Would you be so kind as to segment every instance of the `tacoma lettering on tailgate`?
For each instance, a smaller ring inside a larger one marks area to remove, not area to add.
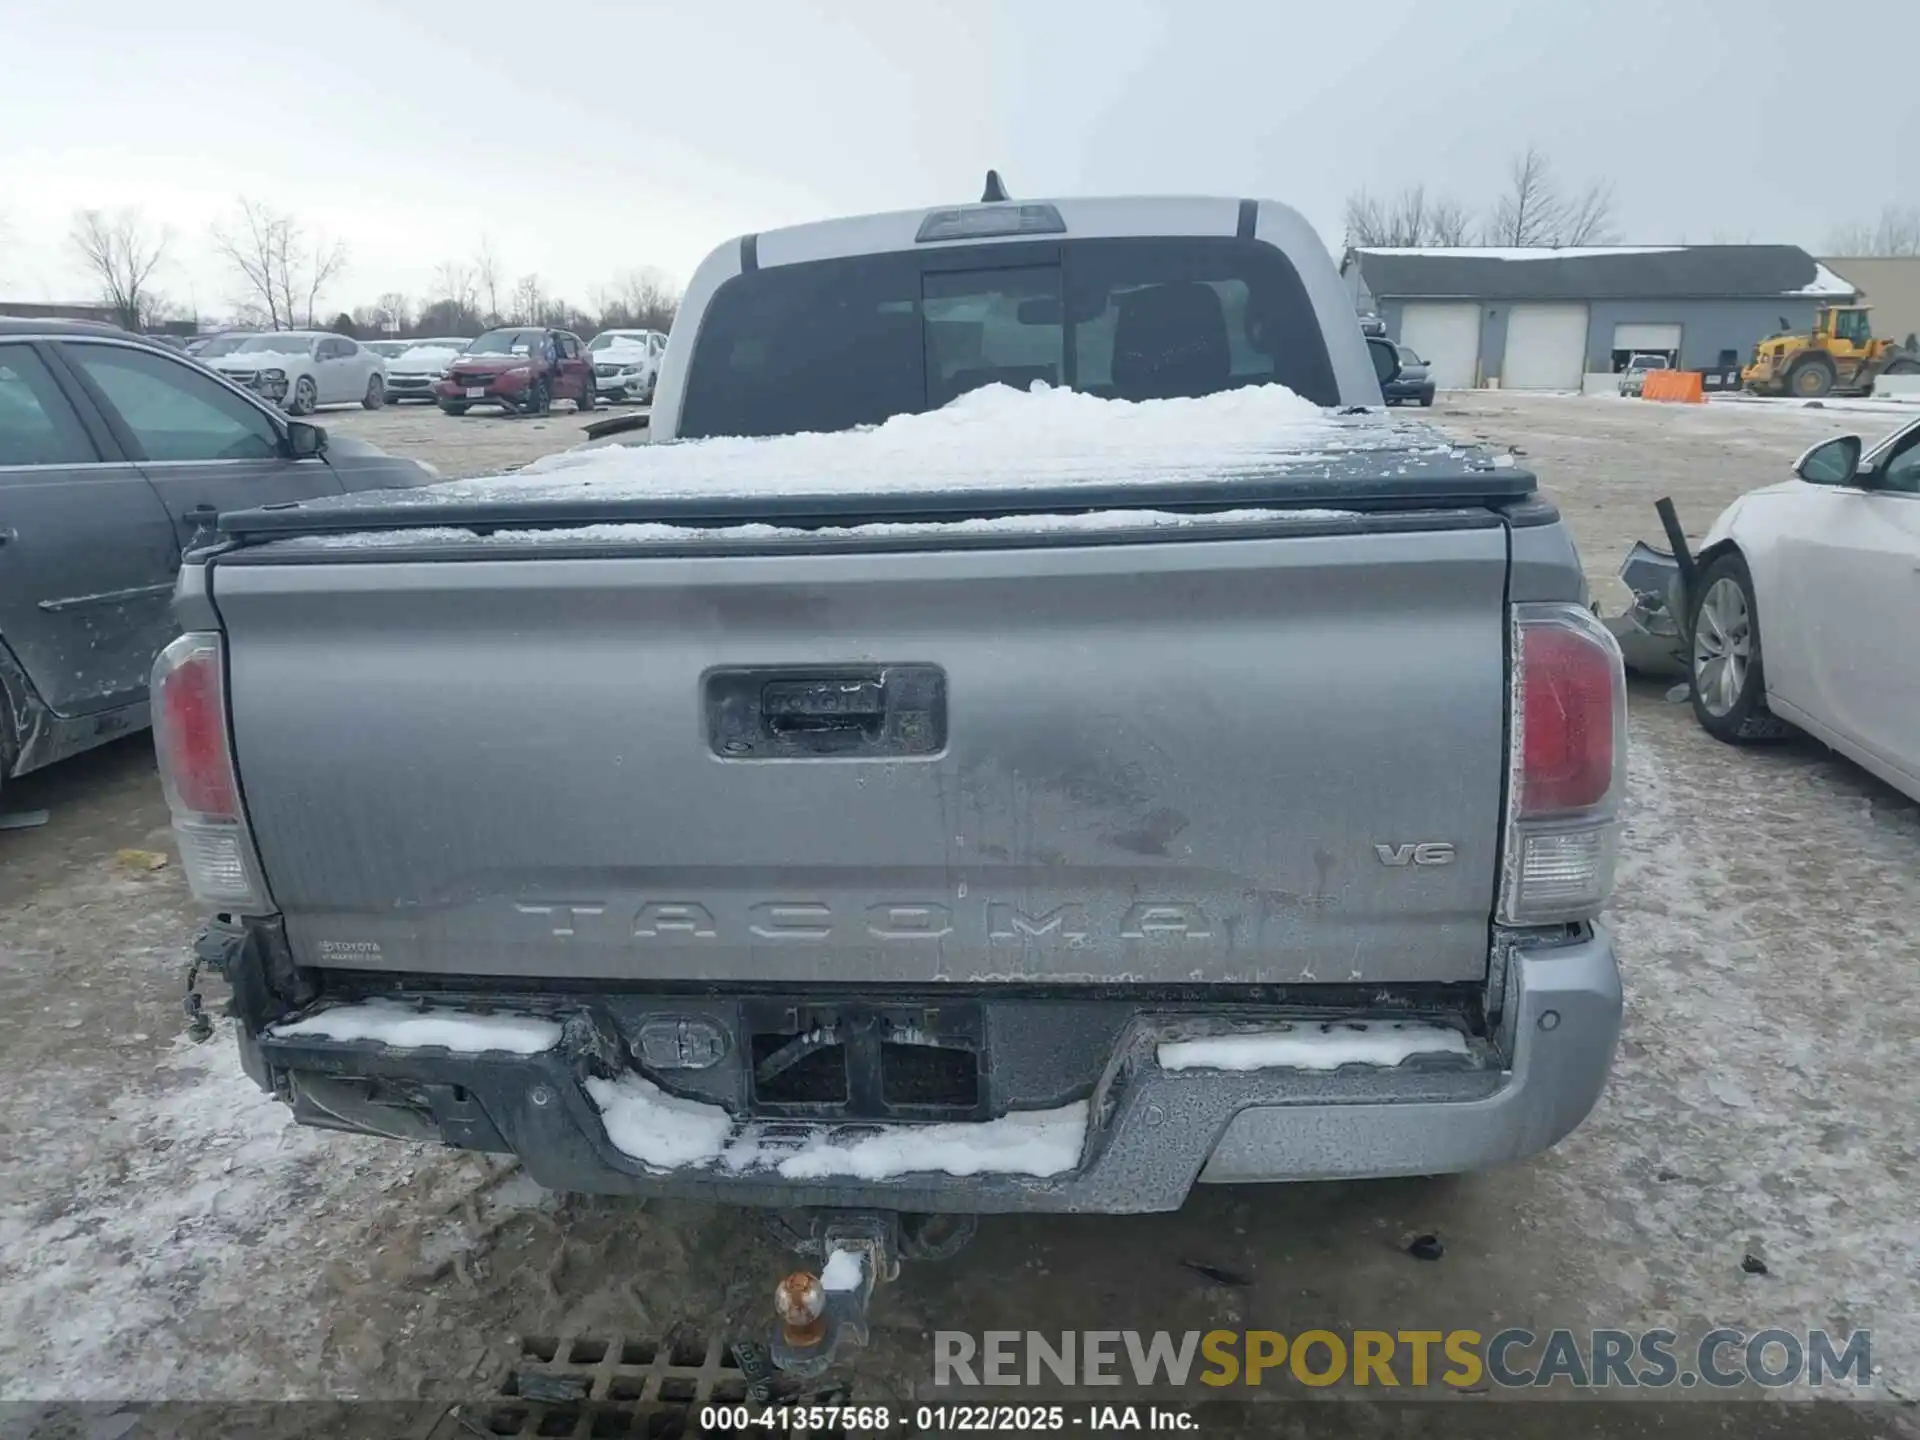
[[[663,944],[846,941],[918,944],[953,937],[1020,943],[1054,942],[1077,947],[1102,932],[1079,903],[1026,907],[1007,901],[982,900],[957,911],[944,903],[920,900],[883,901],[842,913],[826,902],[791,898],[716,906],[689,900],[649,900],[634,910],[629,926],[619,924],[624,909],[609,902],[518,902],[515,911],[540,921],[547,937],[569,940],[582,937],[608,944],[623,938]],[[1124,940],[1204,940],[1213,937],[1213,924],[1201,903],[1175,900],[1135,901],[1104,929],[1109,938]]]

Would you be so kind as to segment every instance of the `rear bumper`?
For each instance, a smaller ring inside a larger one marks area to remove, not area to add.
[[[1176,1210],[1194,1184],[1391,1176],[1475,1170],[1545,1150],[1583,1121],[1604,1088],[1620,1027],[1621,989],[1610,938],[1598,931],[1577,941],[1510,950],[1501,1017],[1472,1060],[1455,1065],[1348,1066],[1336,1072],[1166,1070],[1156,1060],[1159,1042],[1193,1031],[1195,1015],[1135,1014],[1117,1033],[1093,1094],[1078,1166],[1059,1175],[913,1173],[874,1178],[793,1179],[771,1166],[734,1170],[719,1162],[653,1170],[616,1149],[564,1046],[529,1056],[473,1055],[242,1031],[243,1059],[256,1079],[293,1101],[300,1119],[312,1123],[516,1154],[536,1181],[555,1190],[683,1197],[733,1204],[869,1207],[922,1212],[1062,1211],[1116,1213]],[[791,1124],[846,1145],[885,1126]],[[408,1101],[399,1109],[338,1103],[368,1086]]]

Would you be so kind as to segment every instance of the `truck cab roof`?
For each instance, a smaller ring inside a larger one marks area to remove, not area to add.
[[[1163,398],[1276,381],[1327,407],[1380,405],[1380,389],[1352,304],[1323,245],[1300,213],[1276,201],[1224,196],[1062,198],[950,205],[841,218],[740,236],[717,247],[694,273],[669,342],[651,420],[654,439],[713,434],[766,434],[867,423],[938,406],[976,383],[1053,384],[1126,398]],[[858,395],[866,410],[816,414],[789,426],[772,390],[802,382],[836,379],[843,407]],[[1154,351],[1185,353],[1197,367],[1180,377]],[[690,375],[694,390],[715,398],[723,414],[688,403]],[[1124,375],[1107,369],[1118,342]],[[1214,290],[1220,314],[1196,286]],[[1091,354],[1096,368],[1077,373]]]

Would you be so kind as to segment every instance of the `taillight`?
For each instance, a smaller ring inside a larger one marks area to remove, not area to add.
[[[162,782],[189,887],[203,902],[244,913],[263,913],[268,907],[251,838],[241,805],[226,723],[223,649],[218,636],[188,633],[166,647],[155,662],[150,689],[152,720]]]
[[[1519,771],[1518,815],[1525,817],[1589,808],[1602,802],[1613,782],[1615,678],[1620,669],[1617,649],[1611,655],[1586,635],[1567,629],[1522,621],[1518,632],[1521,685],[1521,763]]]
[[[1617,641],[1585,607],[1572,604],[1527,604],[1514,607],[1514,674],[1512,768],[1500,918],[1508,924],[1543,924],[1590,918],[1610,896],[1624,794],[1626,751],[1625,680]]]

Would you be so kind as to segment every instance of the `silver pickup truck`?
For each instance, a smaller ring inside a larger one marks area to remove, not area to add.
[[[1194,1184],[1433,1173],[1476,1169],[1550,1147],[1588,1115],[1609,1074],[1622,997],[1603,909],[1623,806],[1625,706],[1619,648],[1590,613],[1570,537],[1526,471],[1385,412],[1378,368],[1326,253],[1298,213],[1266,200],[1120,199],[966,205],[763,232],[717,249],[693,279],[659,378],[653,444],[559,456],[518,476],[237,512],[181,572],[183,635],[155,668],[157,737],[185,870],[214,915],[200,952],[228,978],[245,1068],[309,1124],[514,1154],[547,1187],[877,1212],[1148,1211],[1178,1208]]]

